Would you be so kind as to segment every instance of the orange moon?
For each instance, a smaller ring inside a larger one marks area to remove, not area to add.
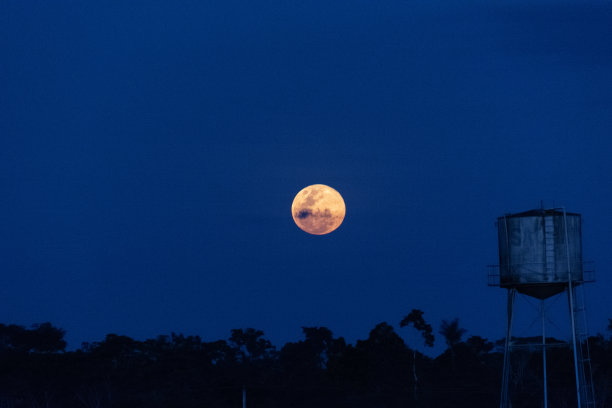
[[[292,204],[291,209],[293,219],[299,228],[308,233],[315,235],[322,235],[330,233],[339,227],[343,221],[345,216],[346,210],[344,201],[341,195],[334,189],[326,185],[318,184],[314,184],[302,189],[295,197]]]

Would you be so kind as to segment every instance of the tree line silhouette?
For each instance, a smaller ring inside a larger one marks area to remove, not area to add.
[[[423,343],[407,345],[391,324],[383,322],[372,328],[367,339],[348,344],[326,327],[303,327],[303,340],[288,343],[278,349],[258,330],[252,328],[231,330],[229,339],[207,342],[198,337],[172,333],[141,341],[120,335],[108,334],[103,341],[84,344],[76,351],[66,351],[65,331],[48,323],[26,327],[0,324],[0,408],[34,407],[91,408],[122,407],[230,408],[242,406],[242,391],[246,391],[248,408],[305,407],[329,408],[424,407],[490,407],[498,405],[503,361],[503,339],[493,342],[474,334],[464,340],[466,332],[456,319],[442,321],[438,333],[446,343],[446,351],[435,357],[424,356],[417,348],[434,346],[434,329],[426,322],[422,311],[414,309],[399,323],[400,331],[410,330],[419,335]],[[514,407],[540,407],[542,399],[541,350],[536,347],[526,347],[512,353],[512,391]],[[575,390],[571,352],[559,340],[548,339],[553,346],[548,351],[549,406],[566,407],[575,406]],[[599,407],[612,406],[612,340],[599,334],[590,338],[594,383]],[[514,342],[535,343],[538,339],[518,339]]]

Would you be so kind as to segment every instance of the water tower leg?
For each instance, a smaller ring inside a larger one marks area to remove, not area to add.
[[[577,347],[576,320],[576,314],[574,308],[574,294],[572,282],[570,279],[568,286],[568,300],[570,311],[571,330],[573,350],[574,361],[575,375],[576,386],[577,392],[577,408],[581,408],[581,385],[579,377],[579,365]]]
[[[548,408],[547,401],[547,378],[546,355],[546,342],[545,319],[545,300],[542,300],[541,303],[542,328],[542,342],[543,364],[543,379],[544,401],[544,408]]]
[[[510,407],[509,398],[509,385],[510,363],[511,339],[513,316],[513,310],[516,293],[516,288],[508,289],[507,314],[508,314],[507,321],[507,329],[504,353],[502,384],[500,403],[500,408],[506,408]]]

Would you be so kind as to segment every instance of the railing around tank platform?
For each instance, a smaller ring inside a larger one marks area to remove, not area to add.
[[[596,281],[596,275],[594,266],[594,262],[590,261],[582,262],[582,279],[572,281],[579,283],[591,283]],[[487,282],[488,286],[493,287],[499,287],[501,284],[500,265],[487,265]],[[542,284],[551,283],[559,283],[563,281],[550,281],[546,280],[543,275]],[[534,263],[533,265],[539,265]]]

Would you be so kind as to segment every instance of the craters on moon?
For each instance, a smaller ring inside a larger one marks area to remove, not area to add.
[[[291,210],[293,218],[297,226],[306,232],[316,235],[323,235],[331,232],[338,228],[343,221],[345,216],[345,204],[341,195],[334,189],[326,185],[319,184],[315,184],[302,189],[294,198]]]

